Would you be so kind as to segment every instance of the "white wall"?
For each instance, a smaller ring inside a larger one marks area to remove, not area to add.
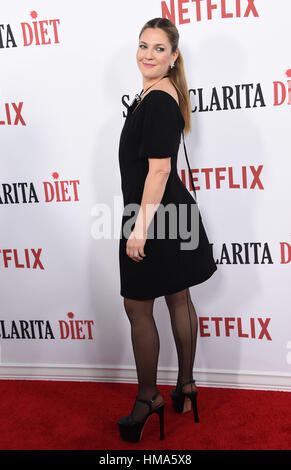
[[[0,258],[1,310],[0,317],[0,377],[137,381],[128,323],[119,289],[118,242],[122,199],[118,160],[118,144],[126,110],[121,100],[125,94],[129,103],[142,88],[142,79],[135,60],[139,32],[146,20],[163,15],[162,7],[175,7],[175,22],[180,34],[180,48],[184,58],[193,110],[202,95],[204,109],[210,106],[214,87],[223,109],[223,87],[230,86],[234,93],[239,92],[241,108],[192,112],[192,133],[186,139],[188,155],[197,186],[198,202],[218,266],[217,272],[205,283],[191,288],[191,296],[201,321],[195,365],[195,376],[201,385],[290,390],[291,356],[290,301],[289,293],[291,252],[290,225],[290,116],[291,93],[286,72],[291,69],[289,23],[291,6],[289,1],[255,0],[248,12],[248,0],[241,0],[239,13],[234,0],[213,1],[212,18],[208,20],[206,2],[184,2],[179,21],[178,1],[115,1],[109,2],[39,0],[35,5],[25,0],[14,0],[1,7],[1,26],[0,126],[1,154],[0,208],[1,214]],[[176,377],[177,359],[167,308],[163,298],[157,298],[154,312],[161,340],[158,383],[173,383]],[[101,203],[109,206],[113,224],[108,239],[96,239],[96,224]],[[188,171],[182,145],[179,151],[180,178]],[[236,243],[242,248],[242,263],[231,254]],[[31,45],[24,46],[23,27],[28,39],[31,30],[33,37]],[[5,185],[10,185],[12,199],[5,201]],[[210,168],[210,186],[206,187],[205,168]],[[246,87],[249,91],[250,107],[246,107]],[[21,323],[31,338],[21,333]],[[46,200],[45,188],[53,199]],[[24,202],[21,183],[28,202]],[[196,16],[201,5],[201,20]],[[36,30],[41,44],[36,44]]]

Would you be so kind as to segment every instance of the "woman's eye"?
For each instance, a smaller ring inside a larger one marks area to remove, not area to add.
[[[141,44],[139,47],[141,48],[146,47],[145,45]],[[160,47],[156,48],[159,49],[162,51],[164,51],[164,48]]]

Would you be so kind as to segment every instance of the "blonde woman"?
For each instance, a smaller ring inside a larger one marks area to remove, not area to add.
[[[181,51],[178,47],[179,34],[175,25],[167,18],[154,18],[145,24],[140,33],[136,58],[143,82],[143,89],[128,108],[127,116],[121,133],[119,147],[119,162],[125,210],[133,205],[139,208],[129,231],[128,224],[132,218],[132,212],[124,210],[119,250],[121,294],[124,298],[124,308],[131,325],[131,337],[138,379],[138,393],[130,414],[119,418],[118,423],[121,439],[134,442],[140,440],[145,422],[152,413],[158,413],[160,421],[160,438],[164,439],[164,399],[156,385],[159,348],[159,337],[153,315],[154,298],[164,296],[169,312],[177,352],[179,369],[176,386],[170,393],[175,411],[179,413],[190,410],[192,404],[195,421],[199,421],[197,407],[197,388],[193,379],[193,367],[196,349],[197,327],[197,315],[190,296],[189,287],[203,282],[210,278],[217,268],[201,217],[191,218],[191,209],[197,208],[196,201],[179,178],[177,171],[177,156],[182,132],[188,133],[191,129],[191,107]],[[177,218],[180,222],[180,229],[196,229],[199,233],[199,245],[192,249],[181,249],[181,241],[186,241],[179,232],[175,238],[171,237],[169,218],[164,217],[164,236],[160,237],[153,231],[158,218],[160,208],[172,203],[172,213],[176,211]],[[187,221],[182,215],[181,204],[186,208]]]

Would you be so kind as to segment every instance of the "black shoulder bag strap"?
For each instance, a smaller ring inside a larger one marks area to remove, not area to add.
[[[184,148],[185,154],[185,155],[187,162],[189,173],[191,177],[192,186],[193,192],[195,195],[194,199],[197,205],[197,199],[196,192],[194,186],[193,176],[191,171],[188,159],[186,149],[184,137],[184,131],[182,131],[183,141]]]

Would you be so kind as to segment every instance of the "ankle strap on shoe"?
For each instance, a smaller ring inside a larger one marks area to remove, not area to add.
[[[137,397],[139,396],[136,396],[136,400],[144,403],[148,404],[150,408],[150,411],[152,411],[152,404],[157,396],[161,393],[159,392],[160,391],[156,392],[154,396],[153,396],[151,400],[147,400],[139,398]]]
[[[182,386],[193,383],[195,384],[195,380],[190,380],[190,381],[183,383]]]
[[[187,382],[181,383],[178,379],[178,383],[179,383],[181,388],[185,387],[183,386],[185,385],[193,383],[195,385],[196,385],[195,382],[195,380],[191,380]]]

